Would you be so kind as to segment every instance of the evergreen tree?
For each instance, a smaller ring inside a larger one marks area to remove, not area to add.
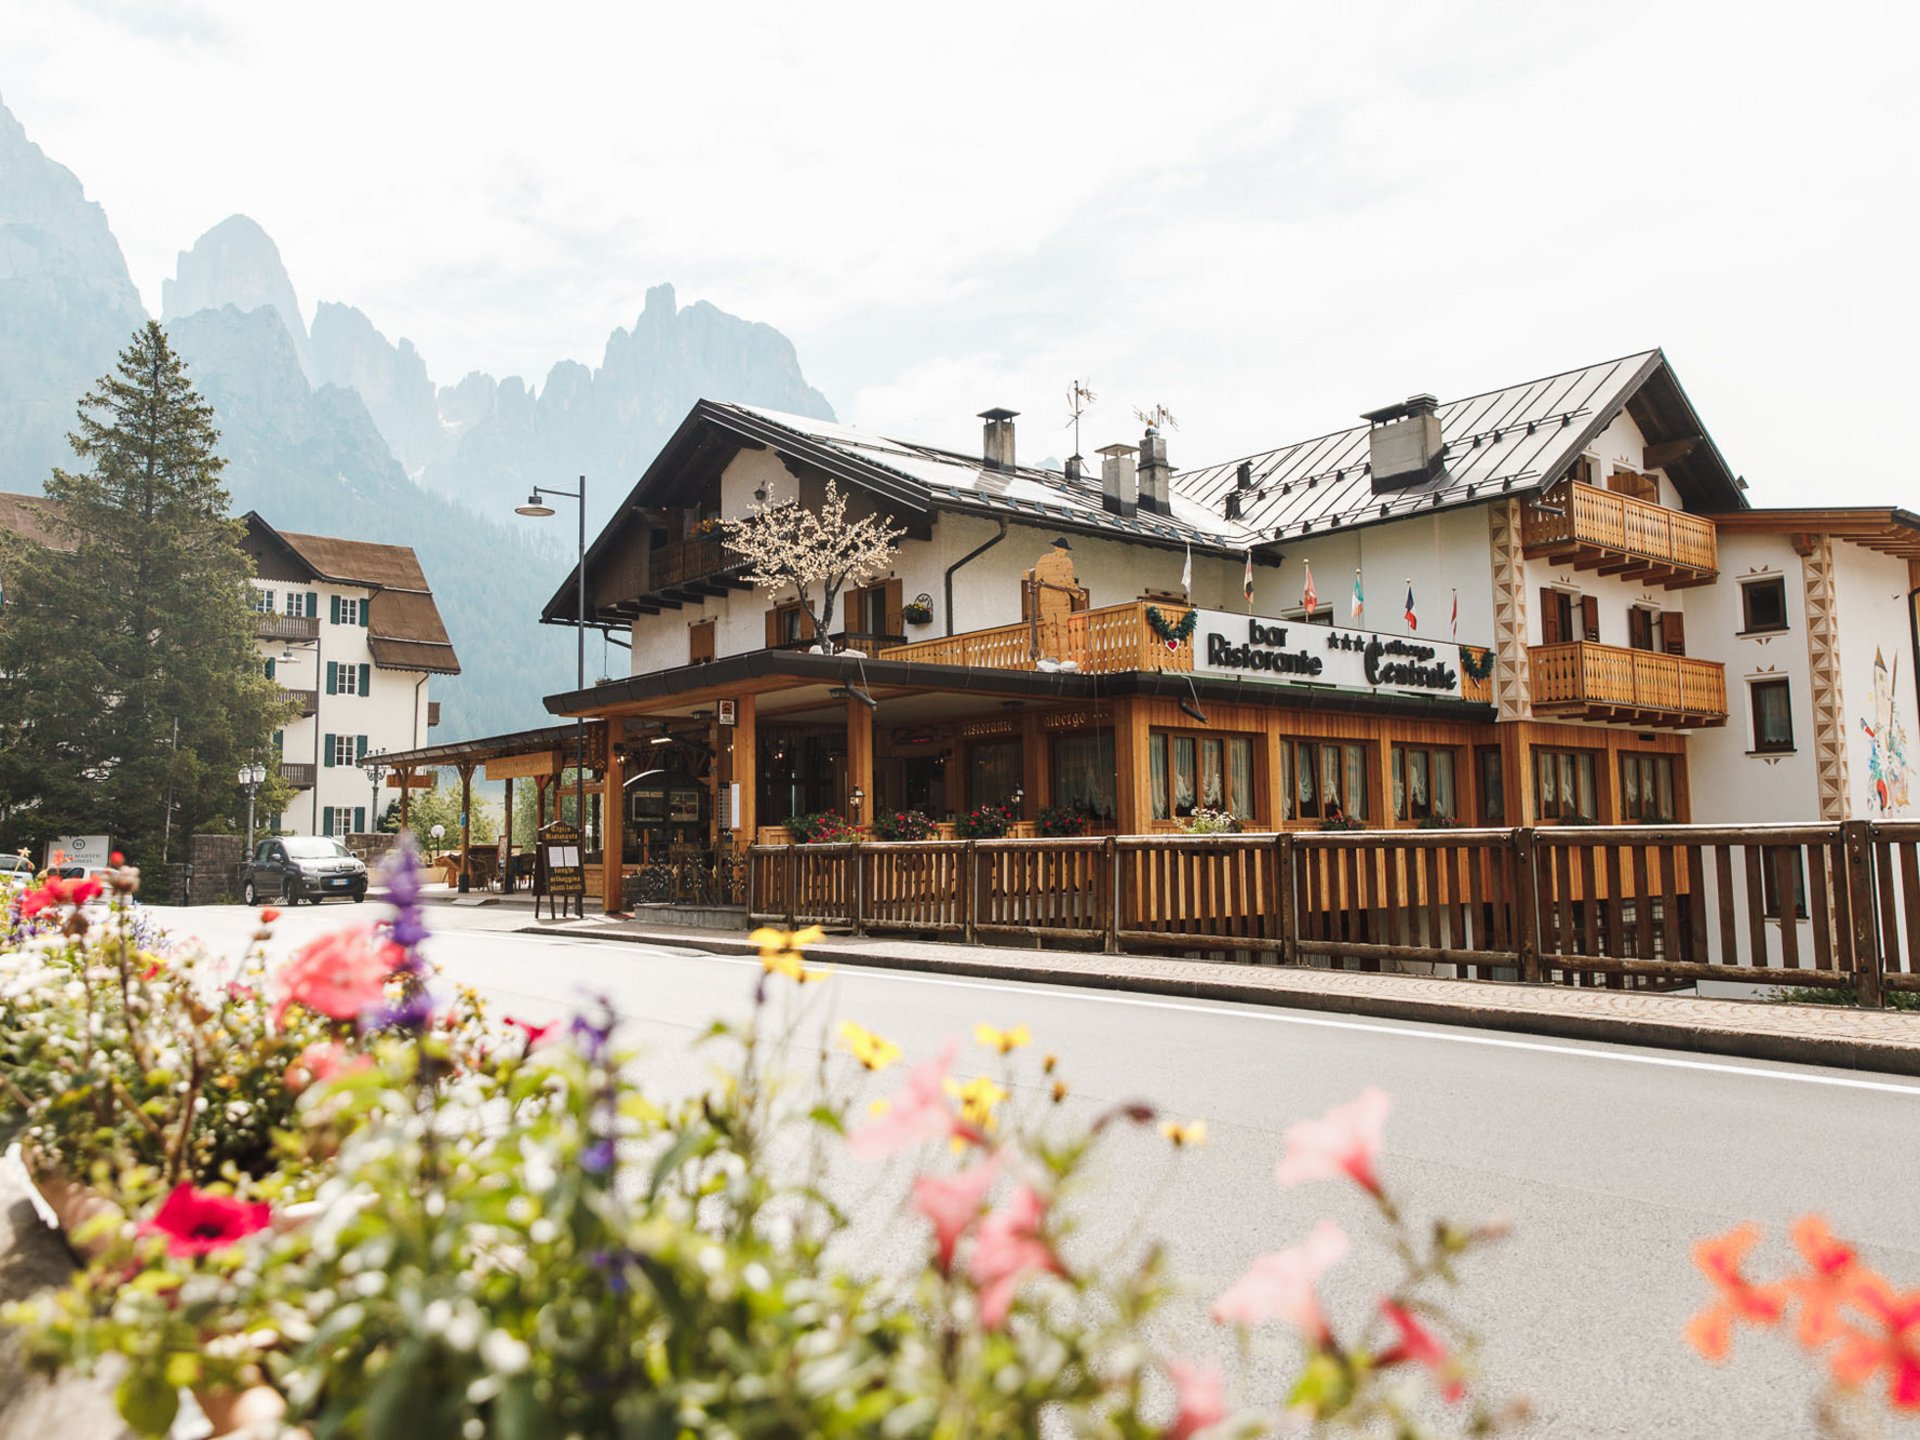
[[[53,547],[12,544],[4,558],[6,589],[0,612],[0,813],[7,817],[1,843],[38,845],[64,833],[108,833],[134,863],[158,863],[171,836],[170,859],[183,857],[185,834],[210,822],[223,825],[242,804],[233,778],[241,762],[272,758],[271,734],[290,714],[258,660],[247,593],[252,564],[241,547],[242,526],[229,517],[213,411],[198,395],[161,325],[150,321],[83,400],[70,442],[83,469],[55,470],[44,491],[57,504]],[[276,769],[257,801],[260,813],[275,814],[289,798]]]

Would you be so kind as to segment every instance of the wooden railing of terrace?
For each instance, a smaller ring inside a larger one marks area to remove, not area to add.
[[[1377,969],[1410,964],[1464,978],[1663,989],[1708,981],[1851,990],[1862,1004],[1879,1005],[1886,989],[1920,991],[1920,822],[1855,822],[1837,825],[1589,827],[1119,837],[751,847],[748,907],[754,921],[848,926],[856,931],[1078,941],[1103,945]]]
[[[1719,662],[1587,642],[1568,642],[1529,647],[1529,661],[1533,706],[1537,713],[1676,728],[1706,727],[1724,724],[1728,715],[1723,664]]]
[[[1522,539],[1524,553],[1531,558],[1544,557],[1555,563],[1675,588],[1712,582],[1718,575],[1717,532],[1712,521],[1600,487],[1562,481],[1523,510]]]

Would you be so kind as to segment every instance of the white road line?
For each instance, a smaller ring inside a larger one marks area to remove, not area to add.
[[[1920,1097],[1920,1085],[1640,1054],[1463,1033],[1449,1029],[1411,1029],[1399,1026],[1288,1013],[1254,1005],[1237,1009],[1080,989],[1075,999],[1094,1003],[1169,1010],[1247,1020],[1351,1031],[1564,1056],[1891,1093]],[[830,967],[840,972],[875,980],[1031,995],[1036,990],[1070,988],[1035,984],[1019,985],[967,977],[938,977],[889,970],[862,964]],[[703,953],[695,957],[676,950],[669,959],[700,958],[741,966],[758,966],[758,959]]]

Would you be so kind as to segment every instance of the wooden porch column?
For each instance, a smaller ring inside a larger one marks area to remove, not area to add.
[[[401,786],[399,818],[399,829],[405,831],[409,828],[410,816],[410,800],[414,771],[410,769],[402,769],[397,773]]]
[[[607,757],[602,803],[603,909],[611,913],[624,909],[623,861],[624,841],[624,757],[616,747],[615,726],[621,722],[608,720],[605,724],[605,752]]]
[[[753,845],[757,832],[757,715],[756,696],[749,694],[739,697],[736,706],[737,723],[733,730],[731,746],[731,781],[739,787],[740,803],[735,817],[736,847]]]
[[[504,826],[505,856],[500,881],[502,893],[511,893],[514,807],[513,790],[513,779],[509,777],[504,780]]]
[[[1123,835],[1147,834],[1151,831],[1150,761],[1148,754],[1149,729],[1145,708],[1136,696],[1116,700],[1114,707],[1116,778],[1116,817],[1118,832]]]
[[[457,886],[458,892],[465,893],[470,889],[469,871],[471,827],[471,782],[475,765],[470,762],[458,766],[461,782],[461,825],[460,848],[461,852],[460,873]]]
[[[1279,715],[1269,712],[1264,718],[1264,729],[1260,739],[1258,783],[1262,812],[1261,821],[1268,829],[1279,831],[1284,829],[1286,812],[1284,748]]]
[[[847,736],[846,793],[844,800],[849,821],[869,824],[875,804],[873,765],[873,726],[875,713],[850,695],[845,703]],[[851,794],[857,787],[865,796],[857,815],[852,807]]]
[[[546,810],[546,792],[550,777],[543,775],[536,775],[534,779],[536,786],[536,843],[538,838],[537,831],[547,823]]]
[[[1037,820],[1042,806],[1051,804],[1050,756],[1046,735],[1041,726],[1041,714],[1028,709],[1022,713],[1022,778],[1023,804],[1018,819]]]

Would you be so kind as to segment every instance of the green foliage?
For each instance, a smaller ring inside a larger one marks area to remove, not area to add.
[[[71,444],[83,470],[55,472],[46,485],[59,550],[12,542],[1,559],[7,586],[0,626],[0,812],[9,816],[0,844],[35,846],[60,833],[105,832],[135,863],[160,861],[163,831],[182,835],[213,818],[234,815],[238,764],[271,753],[270,734],[291,715],[258,663],[245,583],[250,573],[238,523],[229,517],[212,410],[200,399],[160,325],[149,322],[121,355],[116,369],[83,398]],[[269,815],[286,797],[277,775],[259,798]]]
[[[1773,989],[1762,998],[1771,1003],[1840,1006],[1853,1007],[1859,1004],[1858,990],[1851,988],[1830,988],[1793,987]],[[1884,1006],[1889,1009],[1905,1011],[1920,1011],[1920,992],[1887,989],[1884,993]]]
[[[1242,827],[1240,821],[1231,811],[1202,806],[1196,808],[1180,822],[1185,834],[1226,834],[1239,833]]]
[[[448,783],[449,777],[444,774],[435,789],[414,792],[409,805],[409,828],[421,853],[458,849],[460,842],[460,797],[457,782]],[[495,844],[499,838],[495,811],[477,792],[472,798],[470,842],[475,846]],[[444,834],[438,841],[432,838],[431,831],[436,824],[444,828]]]

